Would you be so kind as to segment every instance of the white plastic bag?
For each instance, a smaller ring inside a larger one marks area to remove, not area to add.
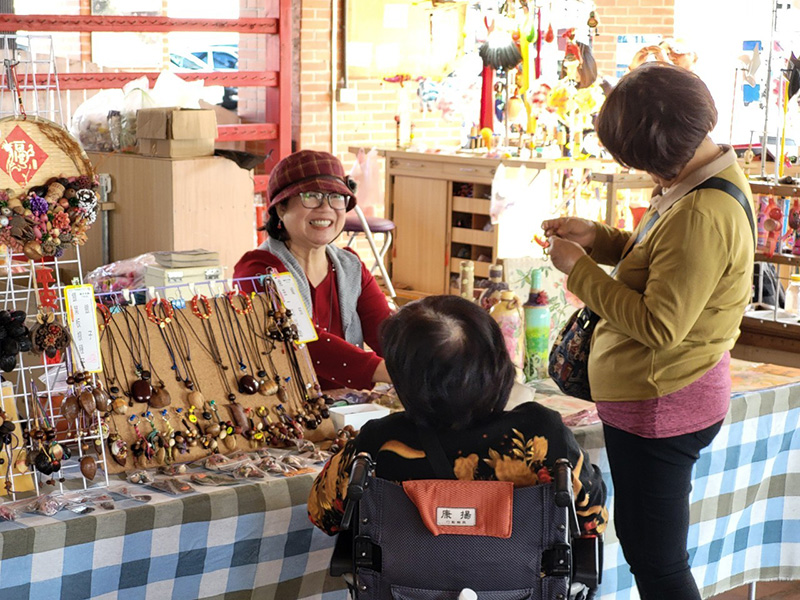
[[[375,216],[376,208],[384,205],[384,188],[382,184],[377,152],[374,148],[366,153],[362,147],[357,154],[357,159],[351,170],[350,175],[358,184],[356,193],[359,206],[366,216]]]
[[[134,151],[137,141],[137,110],[157,107],[156,101],[151,96],[149,92],[149,80],[144,76],[129,83],[123,88],[124,96],[121,111],[121,128],[119,146],[115,149],[123,151]]]
[[[124,95],[121,89],[103,90],[89,98],[78,107],[72,118],[70,131],[80,142],[86,151],[110,152],[114,150],[109,125],[109,113],[114,111],[119,112],[122,107]]]

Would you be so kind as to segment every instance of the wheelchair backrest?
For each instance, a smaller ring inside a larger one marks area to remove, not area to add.
[[[479,600],[559,600],[567,597],[569,566],[569,538],[567,509],[557,507],[554,501],[554,487],[550,484],[513,490],[513,512],[511,536],[507,538],[466,535],[433,535],[423,523],[417,508],[400,485],[373,476],[369,482],[358,505],[358,514],[354,516],[354,553],[356,564],[356,591],[358,600],[386,599],[399,600],[456,600],[461,589],[469,588],[477,592]],[[468,492],[459,504],[455,509],[469,509],[471,505]],[[464,515],[452,514],[454,520]]]

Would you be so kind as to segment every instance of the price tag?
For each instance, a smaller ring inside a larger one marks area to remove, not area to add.
[[[318,336],[308,309],[303,300],[296,282],[290,272],[285,272],[271,276],[276,285],[284,307],[292,311],[292,318],[297,327],[299,336],[298,343],[306,343],[318,340]]]
[[[100,340],[97,320],[96,305],[93,288],[88,284],[73,286],[67,286],[64,291],[67,316],[67,320],[74,344],[86,370],[94,373],[102,371],[102,365],[100,349]]]

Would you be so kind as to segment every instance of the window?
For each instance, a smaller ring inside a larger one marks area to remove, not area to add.
[[[238,65],[238,57],[235,56],[226,52],[215,51],[213,54],[213,65],[215,69],[237,69]]]

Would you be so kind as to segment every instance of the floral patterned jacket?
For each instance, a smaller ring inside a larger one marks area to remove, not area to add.
[[[559,414],[535,402],[526,402],[468,430],[440,432],[439,439],[458,479],[512,481],[516,488],[550,482],[555,460],[566,457],[573,466],[575,502],[579,520],[584,531],[602,533],[607,523],[606,488],[598,468],[590,463],[587,452],[578,445],[572,433],[563,423]],[[378,477],[396,482],[436,478],[417,436],[417,429],[405,413],[399,412],[381,419],[368,422],[354,439],[329,460],[313,484],[308,501],[309,518],[318,527],[330,535],[336,534],[340,526],[350,471],[354,457],[361,452],[368,452],[377,463],[376,472]]]

